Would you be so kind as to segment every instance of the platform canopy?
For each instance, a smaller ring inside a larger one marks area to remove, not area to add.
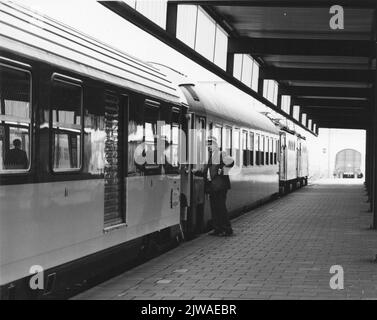
[[[317,131],[319,127],[344,128],[367,128],[371,123],[371,116],[374,93],[372,89],[375,79],[376,57],[375,38],[375,16],[377,0],[339,0],[334,2],[325,0],[236,0],[232,1],[220,0],[195,1],[181,0],[168,0],[167,6],[166,28],[159,30],[151,24],[143,23],[138,15],[127,11],[127,5],[122,2],[101,2],[107,7],[156,36],[179,51],[273,109],[282,114],[282,96],[290,96],[287,118],[311,131]],[[177,19],[179,6],[198,6],[227,33],[226,67],[222,69],[177,39]],[[252,89],[234,76],[235,60],[241,55],[246,55],[259,63],[259,87]],[[265,80],[274,79],[279,91],[276,102],[265,98],[263,92],[263,85]]]

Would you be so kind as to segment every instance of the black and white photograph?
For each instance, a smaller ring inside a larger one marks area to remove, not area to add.
[[[0,300],[119,300],[133,312],[134,319],[201,319],[214,316],[218,319],[241,319],[253,306],[243,301],[310,300],[377,300],[377,90],[376,86],[377,0],[126,0],[122,1],[70,0],[0,0]]]

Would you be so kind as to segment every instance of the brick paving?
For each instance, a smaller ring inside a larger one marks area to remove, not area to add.
[[[377,262],[373,261],[377,253],[377,231],[370,229],[372,215],[368,210],[364,187],[360,184],[333,184],[322,182],[304,188],[243,215],[233,221],[235,237],[221,238],[203,235],[116,277],[77,296],[72,299],[158,299],[289,299],[377,299]],[[344,272],[344,290],[332,290],[328,284],[332,276],[329,272],[331,265],[342,265]]]

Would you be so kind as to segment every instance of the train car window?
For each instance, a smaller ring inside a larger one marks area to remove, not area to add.
[[[105,128],[104,93],[99,87],[97,90],[91,90],[86,94],[84,99],[87,103],[88,108],[85,109],[84,126],[84,154],[83,158],[84,164],[84,171],[94,175],[100,175],[104,173],[104,162],[105,160],[103,152],[105,149],[105,142],[106,132]]]
[[[248,146],[249,154],[249,162],[252,167],[254,164],[254,134],[255,133],[251,132],[249,134]]]
[[[134,99],[130,99],[128,119],[128,176],[136,175],[140,175],[142,166],[137,162],[137,155],[136,153],[139,148],[138,148],[143,142],[143,125],[144,121],[143,116],[143,109],[142,102],[135,97]]]
[[[215,124],[212,130],[212,135],[216,138],[218,145],[218,146],[221,150],[222,146],[222,126],[217,124]]]
[[[15,68],[10,67],[0,64],[0,98],[1,102],[0,111],[0,173],[18,173],[28,171],[30,167],[31,151],[31,76],[30,72]]]
[[[171,131],[172,135],[171,144],[171,166],[174,168],[178,168],[179,164],[179,155],[180,127],[179,122],[180,124],[179,118],[180,120],[180,110],[178,109],[177,111],[173,110],[172,115],[172,122]]]
[[[196,132],[195,130],[196,138],[196,150],[195,148],[196,154],[195,160],[196,164],[196,169],[198,169],[202,168],[205,163],[206,165],[206,139],[206,119],[202,117],[196,117]]]
[[[146,161],[144,166],[146,171],[144,172],[147,174],[157,174],[159,170],[159,165],[157,161],[157,151],[156,147],[157,139],[157,122],[160,116],[160,111],[159,104],[149,103],[151,102],[146,101],[144,111],[144,131],[145,153],[145,157]]]
[[[273,162],[276,166],[277,162],[277,156],[278,144],[278,140],[273,140],[273,148],[274,148],[273,152],[273,156],[274,158]]]
[[[262,135],[261,137],[260,144],[260,164],[263,165],[265,164],[264,154],[265,150],[265,136]]]
[[[233,144],[233,155],[235,163],[235,166],[241,166],[240,159],[240,130],[238,129],[234,129],[233,136],[233,141],[232,146]]]
[[[66,80],[62,77],[54,75],[52,85],[51,106],[50,110],[52,125],[52,157],[51,162],[53,171],[58,172],[65,171],[80,170],[82,161],[81,156],[83,127],[82,120],[83,109],[82,108],[82,88],[80,84]]]
[[[227,126],[225,128],[225,134],[223,150],[225,151],[228,156],[232,156],[232,128],[231,128]]]
[[[258,134],[256,134],[255,144],[256,156],[256,165],[260,165],[260,135]]]
[[[168,173],[172,169],[171,165],[172,161],[172,109],[170,106],[163,104],[160,109],[160,121],[157,128],[157,135],[161,138],[157,141],[158,147],[157,156],[158,164],[161,164],[161,173]]]
[[[248,142],[248,132],[246,131],[242,131],[242,144],[243,162],[243,167],[247,167],[248,166],[250,162],[249,161]]]

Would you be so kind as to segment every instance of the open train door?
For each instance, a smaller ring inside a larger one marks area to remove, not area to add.
[[[286,147],[287,149],[286,142],[286,133],[284,132],[280,132],[280,158],[279,169],[280,177],[279,175],[280,184],[279,188],[280,190],[280,194],[285,194],[287,190],[286,188],[287,174],[287,152]]]
[[[184,237],[188,237],[188,228],[189,230],[188,221],[189,215],[191,194],[192,166],[191,154],[192,146],[192,138],[190,138],[189,133],[191,132],[192,124],[192,119],[193,115],[190,113],[185,113],[182,117],[181,126],[182,124],[182,129],[180,138],[181,166],[181,195],[180,199],[181,209],[181,224],[182,230]]]
[[[301,176],[302,178],[302,170],[301,166],[302,162],[302,156],[301,143],[301,139],[299,138],[297,138],[297,142],[296,153],[297,154],[296,161],[297,182],[296,185],[297,188],[302,187]]]
[[[186,238],[191,238],[204,231],[204,201],[205,197],[204,190],[204,181],[202,177],[195,176],[192,172],[192,170],[202,170],[205,163],[205,157],[206,121],[205,117],[198,116],[193,113],[188,113],[187,120],[187,126],[190,130],[187,136],[188,144],[188,164],[186,164],[182,180],[183,185],[182,190],[186,190],[185,194],[187,201],[187,208],[183,210],[183,218],[184,231]]]

